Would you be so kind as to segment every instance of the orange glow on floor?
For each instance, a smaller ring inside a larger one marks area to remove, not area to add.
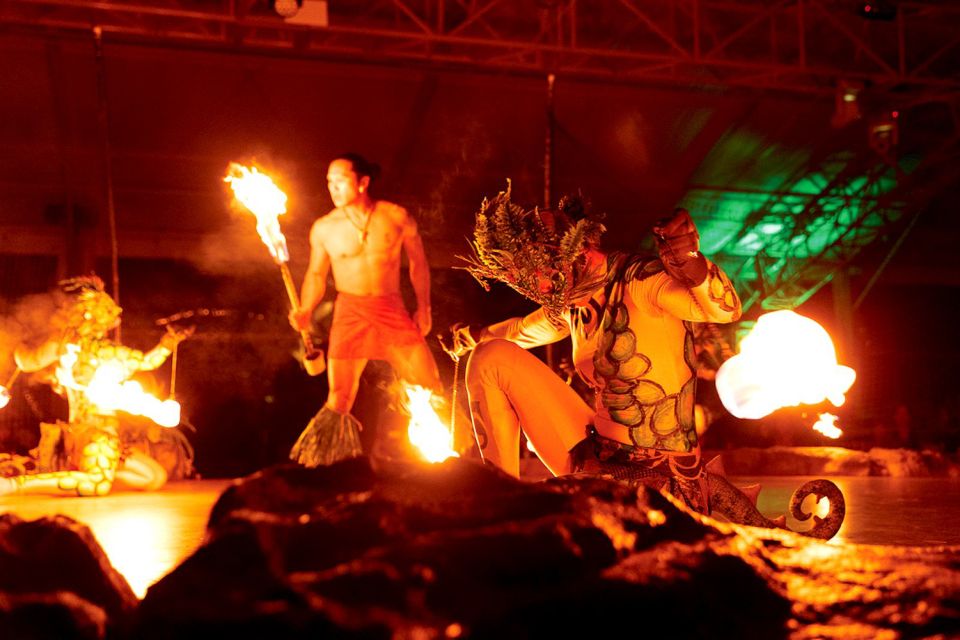
[[[176,481],[155,492],[116,492],[100,497],[9,496],[0,498],[0,513],[13,513],[27,521],[56,514],[68,516],[87,525],[104,549],[111,563],[127,580],[136,595],[142,599],[149,587],[195,551],[203,537],[210,509],[217,498],[230,481],[226,480]]]

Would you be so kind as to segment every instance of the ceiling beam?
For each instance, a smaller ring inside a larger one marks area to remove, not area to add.
[[[814,0],[785,0],[772,4],[747,1],[667,0],[600,0],[588,3],[569,0],[533,4],[501,1],[383,0],[367,3],[329,2],[327,26],[290,24],[270,10],[267,0],[223,0],[201,4],[186,0],[7,0],[0,9],[0,27],[28,32],[85,34],[98,25],[110,40],[187,48],[201,46],[296,57],[347,57],[372,62],[409,62],[528,73],[558,73],[632,83],[652,82],[699,86],[739,86],[823,93],[834,92],[840,80],[860,82],[881,92],[958,92],[960,88],[960,10],[942,2],[899,2],[894,21],[870,20],[856,13],[851,4]]]

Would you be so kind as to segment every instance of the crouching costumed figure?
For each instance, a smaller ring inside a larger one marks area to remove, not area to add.
[[[448,351],[455,358],[471,351],[466,378],[475,433],[484,460],[515,476],[519,475],[519,435],[522,429],[535,452],[554,475],[577,474],[603,475],[667,492],[701,514],[719,513],[732,522],[765,527],[783,526],[783,517],[771,522],[755,508],[758,486],[742,491],[725,479],[718,463],[703,464],[695,424],[696,363],[691,322],[728,323],[740,318],[740,299],[723,271],[699,252],[699,235],[688,212],[680,210],[654,227],[659,255],[642,255],[601,250],[602,223],[587,214],[579,201],[565,198],[556,210],[527,210],[511,202],[509,190],[485,202],[476,217],[472,257],[467,268],[485,287],[488,280],[502,281],[540,306],[534,313],[481,328],[456,325]],[[526,350],[570,337],[574,368],[593,391],[593,407],[588,406],[556,373]],[[832,482],[818,479],[796,491],[790,508],[797,519],[809,520],[799,506],[810,493],[830,499],[831,512],[805,534],[817,537],[832,538],[843,519],[843,496]]]
[[[96,394],[94,382],[105,377],[119,387],[138,372],[156,369],[164,363],[178,343],[193,331],[169,328],[157,346],[146,352],[120,345],[108,338],[107,333],[119,324],[122,310],[104,290],[103,281],[93,276],[62,281],[58,307],[49,322],[43,339],[15,351],[14,358],[19,369],[52,384],[57,392],[66,396],[69,414],[67,422],[41,423],[41,441],[33,453],[32,472],[0,476],[0,495],[9,493],[97,496],[108,494],[116,482],[133,489],[155,490],[167,482],[167,469],[150,455],[143,445],[142,431],[119,421],[116,408]],[[192,451],[182,434],[174,429],[159,429],[160,438],[176,441],[173,448],[190,463]],[[172,409],[169,427],[179,423],[179,405],[170,400],[159,410]],[[109,375],[103,377],[102,368],[107,366]],[[151,397],[157,407],[164,403]]]

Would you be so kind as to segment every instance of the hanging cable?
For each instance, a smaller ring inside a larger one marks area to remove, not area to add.
[[[121,305],[119,286],[118,246],[117,236],[116,217],[114,202],[112,167],[109,125],[105,62],[103,52],[103,35],[101,26],[94,26],[93,31],[97,79],[98,119],[101,138],[101,149],[104,177],[104,188],[110,238],[112,282],[112,296],[117,305]],[[121,330],[119,322],[114,330],[114,341],[121,343]]]

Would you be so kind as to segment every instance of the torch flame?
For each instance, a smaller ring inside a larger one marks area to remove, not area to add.
[[[817,422],[811,427],[816,431],[831,439],[838,439],[844,432],[836,426],[837,416],[829,413],[820,414]]]
[[[403,385],[407,400],[406,405],[411,415],[408,427],[408,439],[428,462],[435,463],[441,462],[451,457],[459,457],[456,451],[452,448],[453,442],[453,436],[451,432],[441,420],[431,404],[432,392],[428,389],[414,385]]]
[[[287,196],[273,181],[268,175],[259,172],[256,167],[247,167],[233,161],[228,168],[228,175],[223,179],[230,184],[236,199],[255,215],[257,222],[257,231],[273,257],[279,263],[285,263],[290,260],[285,237],[280,230],[278,217],[286,212]]]
[[[742,340],[740,353],[723,363],[716,374],[716,387],[724,406],[734,415],[741,418],[759,419],[782,407],[819,403],[826,399],[836,406],[841,406],[845,401],[845,393],[854,382],[856,374],[853,369],[837,364],[834,346],[829,334],[815,321],[787,310],[765,314],[758,319],[755,328]]]
[[[0,409],[4,408],[9,402],[11,398],[10,394],[7,388],[1,385],[0,386]]]
[[[142,386],[136,381],[126,380],[127,375],[123,364],[116,360],[104,360],[97,368],[89,383],[85,385],[78,382],[73,375],[73,368],[78,359],[79,345],[67,344],[65,353],[61,357],[56,373],[57,380],[64,387],[82,392],[91,402],[104,412],[123,411],[131,414],[144,416],[165,427],[176,427],[180,422],[180,405],[177,401],[170,399],[162,401],[143,390]]]

